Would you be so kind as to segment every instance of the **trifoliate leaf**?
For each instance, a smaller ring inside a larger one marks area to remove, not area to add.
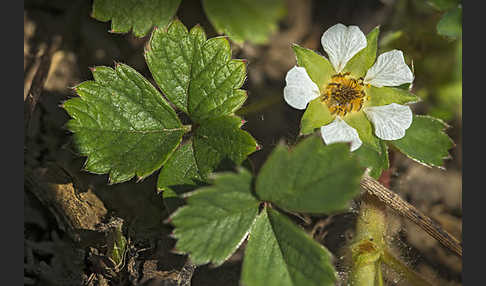
[[[184,129],[175,112],[152,85],[136,71],[130,67],[120,63],[113,69],[106,67],[97,67],[92,70],[95,81],[86,81],[76,87],[76,91],[80,97],[70,99],[64,103],[64,107],[72,118],[67,124],[68,129],[74,133],[74,140],[81,154],[88,157],[84,168],[91,172],[99,174],[109,173],[110,183],[117,183],[129,180],[135,175],[143,178],[149,175],[160,167],[181,141]]]
[[[437,30],[438,34],[449,37],[454,39],[458,38],[462,36],[462,7],[459,6],[452,9],[443,15],[443,16],[437,25]]]
[[[239,89],[244,82],[246,75],[246,66],[245,61],[232,59],[230,45],[226,38],[218,37],[207,40],[204,31],[196,25],[189,33],[180,21],[176,20],[169,27],[167,31],[160,29],[155,30],[150,41],[150,48],[146,53],[146,61],[157,83],[166,96],[179,108],[188,114],[193,121],[199,123],[206,119],[231,114],[242,105],[246,98],[246,91]]]
[[[319,136],[315,135],[305,139],[289,152],[283,144],[278,145],[271,154],[262,168],[256,182],[256,193],[261,200],[270,201],[283,208],[292,211],[308,213],[328,213],[345,209],[350,201],[359,191],[359,183],[363,170],[355,158],[351,157],[348,144],[340,143],[325,145]]]
[[[335,285],[337,278],[332,261],[332,254],[325,248],[310,237],[301,229],[295,225],[287,218],[281,214],[269,208],[265,208],[258,217],[251,230],[244,257],[241,281],[241,285],[254,286],[297,286],[301,285],[320,286]]]
[[[196,129],[193,140],[194,153],[197,165],[200,173],[204,178],[208,173],[212,171],[227,160],[238,165],[242,163],[248,155],[256,151],[257,143],[250,134],[245,131],[240,129],[242,121],[239,117],[233,116],[225,116],[206,121],[201,126]]]
[[[389,142],[400,150],[404,154],[413,159],[426,165],[433,166],[443,166],[443,160],[450,157],[448,150],[454,146],[453,142],[447,134],[443,130],[448,127],[445,123],[438,119],[427,116],[414,115],[412,124],[406,131],[405,137],[401,139]]]
[[[268,0],[264,1],[250,0],[236,0],[230,1],[208,0],[203,0],[202,2],[206,15],[218,33],[230,36],[233,41],[240,43],[247,41],[257,44],[266,43],[271,33],[277,30],[277,23],[285,14],[285,2],[282,0]]]
[[[366,90],[367,95],[369,95],[370,99],[364,106],[378,106],[387,105],[393,103],[401,104],[414,103],[420,100],[416,95],[412,93],[407,89],[398,88],[390,87],[381,87],[379,88],[372,86]]]
[[[189,254],[191,261],[196,264],[205,264],[211,262],[216,265],[222,264],[236,250],[246,237],[258,213],[259,202],[251,193],[252,175],[242,168],[238,174],[230,173],[220,174],[215,178],[214,185],[198,189],[188,197],[186,206],[180,208],[171,216],[175,229],[173,234],[178,240],[176,246],[177,250]]]
[[[102,22],[111,21],[111,26],[112,32],[121,33],[129,32],[131,28],[135,36],[140,37],[144,36],[153,26],[164,27],[175,14],[180,4],[181,0],[94,0],[93,4],[92,17]]]
[[[379,34],[379,25],[366,35],[367,42],[367,46],[359,52],[352,58],[350,60],[346,65],[343,72],[349,72],[356,77],[364,77],[367,71],[375,62],[377,51],[377,42]]]
[[[296,44],[293,44],[293,49],[295,53],[297,60],[298,65],[305,68],[307,73],[313,82],[318,86],[321,93],[323,93],[325,88],[331,77],[335,72],[333,67],[329,61],[324,57],[309,49],[303,48]]]
[[[333,121],[334,117],[332,116],[326,103],[321,100],[321,98],[316,98],[309,103],[301,119],[301,123],[300,134],[304,135],[309,134],[313,132],[315,128],[319,128]]]
[[[363,167],[371,169],[369,175],[377,180],[381,176],[382,172],[388,169],[389,167],[388,149],[386,144],[382,140],[380,143],[381,148],[381,152],[377,151],[375,148],[366,143],[364,143],[356,150],[351,153],[356,156]]]

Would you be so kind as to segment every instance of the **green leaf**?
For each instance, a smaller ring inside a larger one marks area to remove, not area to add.
[[[386,144],[382,140],[380,143],[381,148],[381,152],[378,151],[373,147],[366,143],[364,143],[356,150],[352,154],[356,156],[363,167],[371,169],[369,175],[376,179],[380,177],[383,171],[387,170],[389,167],[388,149]]]
[[[250,134],[245,131],[240,129],[242,122],[240,118],[235,116],[224,116],[204,122],[200,127],[196,129],[193,140],[194,153],[197,165],[203,178],[212,171],[227,160],[238,165],[242,163],[248,155],[256,151],[257,143]]]
[[[135,175],[141,178],[146,177],[161,167],[168,157],[180,143],[184,130],[175,112],[152,85],[136,71],[130,67],[119,63],[114,70],[107,67],[97,67],[92,70],[95,81],[86,81],[76,87],[76,91],[80,97],[70,99],[64,103],[64,107],[72,118],[67,124],[68,129],[74,133],[74,140],[81,154],[88,157],[84,168],[91,172],[99,174],[109,173],[110,183],[117,183],[129,180]]]
[[[180,21],[176,20],[169,27],[167,31],[160,29],[155,30],[150,41],[150,48],[145,55],[147,63],[157,83],[168,98],[179,108],[188,114],[192,120],[198,123],[207,119],[231,114],[243,104],[247,97],[246,91],[239,89],[244,82],[246,75],[246,66],[245,61],[231,59],[231,50],[228,40],[222,37],[218,37],[207,40],[203,31],[200,27],[196,26],[189,33]]]
[[[136,37],[140,37],[145,36],[150,29],[154,26],[164,27],[175,14],[180,4],[181,0],[93,0],[92,17],[102,22],[111,21],[111,26],[112,32],[119,33],[124,33],[129,32],[131,28]]]
[[[262,168],[256,182],[256,192],[261,200],[270,201],[283,208],[291,211],[309,213],[328,213],[345,209],[352,198],[359,193],[359,181],[363,172],[355,158],[351,157],[348,144],[340,143],[324,145],[320,136],[314,135],[301,141],[290,153],[283,144],[278,145],[271,154]]]
[[[187,142],[178,148],[171,156],[167,162],[162,168],[159,174],[157,184],[157,190],[162,191],[163,201],[165,206],[169,213],[173,212],[176,209],[184,204],[184,202],[181,196],[183,194],[194,189],[202,180],[197,167],[192,146],[192,142]]]
[[[178,19],[171,23],[166,31],[162,29],[156,29],[152,34],[149,44],[149,48],[145,53],[145,58],[148,66],[156,82],[168,99],[181,110],[187,113],[187,101],[189,86],[191,82],[191,74],[195,57],[200,51],[206,39],[205,31],[199,26],[193,27],[189,33],[187,29]]]
[[[374,63],[376,58],[377,50],[377,42],[379,34],[379,25],[366,35],[367,41],[367,46],[355,55],[346,65],[343,72],[350,72],[353,76],[358,77],[364,77],[367,71]]]
[[[221,174],[216,177],[213,186],[201,188],[191,194],[187,200],[187,205],[179,209],[171,216],[175,229],[173,235],[177,238],[176,249],[181,252],[188,253],[192,262],[199,265],[211,262],[216,265],[222,264],[236,250],[246,237],[258,213],[259,202],[251,193],[252,175],[242,168],[238,174],[230,173]]]
[[[277,23],[285,14],[285,2],[282,0],[268,0],[264,1],[250,0],[235,0],[231,1],[209,0],[203,0],[202,2],[206,15],[219,34],[226,34],[231,37],[233,41],[240,43],[247,41],[257,44],[267,43],[270,35],[278,29]]]
[[[315,128],[319,128],[333,121],[334,117],[330,112],[326,104],[320,98],[316,98],[309,103],[301,119],[301,123],[300,134],[303,135],[309,134],[313,132]]]
[[[414,103],[420,100],[417,96],[406,89],[390,87],[382,87],[380,88],[372,86],[366,90],[366,92],[370,99],[369,101],[365,103],[365,106],[378,106],[387,105],[393,103],[401,104]]]
[[[330,80],[332,75],[336,73],[330,62],[324,57],[309,49],[304,48],[294,43],[292,47],[295,53],[297,60],[298,65],[305,68],[309,76],[314,83],[318,86],[321,93],[323,93],[327,84]]]
[[[286,217],[270,208],[265,208],[259,216],[252,228],[247,246],[245,250],[241,280],[241,284],[250,286],[296,286],[300,285],[317,286],[336,285],[337,275],[332,263],[332,254],[325,248],[310,237],[301,229],[295,225]]]
[[[463,7],[459,6],[452,9],[445,13],[437,25],[437,30],[438,34],[449,37],[454,39],[458,38],[462,36],[462,8]]]
[[[414,115],[412,124],[406,131],[405,137],[401,139],[389,142],[396,147],[403,153],[409,157],[419,162],[429,166],[443,166],[443,160],[450,157],[448,150],[454,146],[453,142],[443,130],[448,127],[445,123],[438,119],[428,116]]]
[[[123,263],[125,259],[125,256],[127,248],[127,241],[122,232],[122,224],[114,227],[108,232],[107,245],[108,246],[107,255],[114,263],[116,267],[120,267]]]
[[[174,152],[167,162],[160,171],[157,183],[157,189],[163,191],[169,189],[169,187],[174,186],[182,185],[197,186],[196,181],[201,180],[201,176],[199,174],[192,145],[192,142],[187,142]]]

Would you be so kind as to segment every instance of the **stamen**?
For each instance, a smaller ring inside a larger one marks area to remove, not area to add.
[[[364,89],[366,85],[363,82],[363,78],[356,79],[347,77],[351,74],[348,72],[344,73],[340,73],[336,74],[331,77],[331,82],[327,85],[325,93],[322,95],[321,100],[327,104],[331,113],[341,116],[347,115],[348,113],[360,111],[364,103],[367,98]]]

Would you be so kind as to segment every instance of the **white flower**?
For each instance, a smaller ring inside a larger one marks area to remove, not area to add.
[[[349,73],[342,73],[347,63],[359,52],[367,46],[367,40],[362,31],[356,26],[347,27],[341,24],[336,24],[323,33],[321,40],[322,45],[336,73],[320,95],[317,85],[311,79],[304,68],[295,66],[287,73],[284,91],[284,99],[291,106],[297,109],[305,109],[310,101],[320,96],[327,105],[330,111],[335,117],[334,121],[320,128],[322,138],[326,144],[337,142],[351,142],[351,151],[358,149],[362,144],[357,131],[343,120],[348,115],[363,110],[369,120],[373,123],[375,136],[383,140],[396,140],[405,136],[405,130],[409,128],[412,122],[412,113],[409,106],[394,103],[380,106],[363,106],[367,99],[365,88],[370,86],[381,87],[391,87],[413,82],[414,77],[410,69],[406,64],[402,52],[398,50],[393,50],[379,55],[373,66],[369,68],[365,76],[358,79],[349,77]]]

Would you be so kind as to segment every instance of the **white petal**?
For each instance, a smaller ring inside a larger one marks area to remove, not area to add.
[[[305,109],[308,103],[312,100],[318,97],[320,94],[318,86],[311,80],[306,71],[305,68],[295,66],[289,70],[286,76],[286,85],[284,89],[284,98],[287,103],[294,108],[299,109]]]
[[[409,83],[413,82],[413,75],[409,67],[405,63],[402,51],[397,50],[393,50],[379,55],[374,65],[368,70],[364,80],[364,82],[372,85],[377,87],[388,86],[398,86],[405,83]]]
[[[334,121],[320,128],[322,137],[325,143],[328,144],[339,142],[351,142],[351,151],[358,149],[362,144],[362,143],[356,130],[339,117],[337,117]]]
[[[392,104],[381,106],[368,107],[363,110],[374,126],[376,136],[384,140],[397,140],[405,136],[405,130],[409,128],[412,122],[413,117],[412,112],[409,106],[392,103]]]
[[[344,68],[347,62],[357,53],[367,46],[367,41],[365,36],[358,26],[351,26],[347,27],[344,25],[339,23],[331,27],[322,34],[321,43],[328,56],[330,61],[334,67],[336,72],[341,72]]]

